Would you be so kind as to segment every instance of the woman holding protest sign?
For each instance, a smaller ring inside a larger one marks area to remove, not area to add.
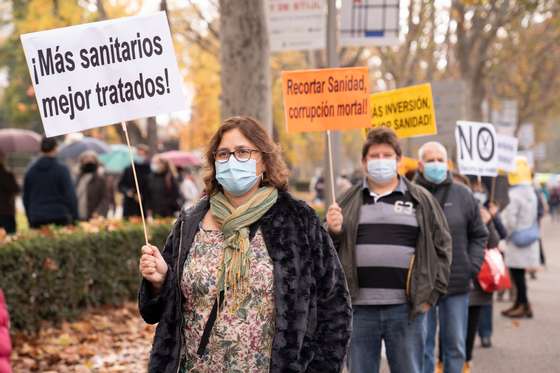
[[[345,278],[333,246],[315,213],[304,203],[293,199],[286,191],[288,171],[277,147],[256,121],[246,116],[227,119],[211,140],[207,154],[208,174],[205,180],[207,196],[191,209],[182,212],[161,253],[155,246],[143,246],[140,268],[143,277],[139,297],[140,312],[146,323],[159,323],[153,345],[149,367],[149,372],[223,372],[227,371],[254,372],[340,372],[351,332],[351,306]]]

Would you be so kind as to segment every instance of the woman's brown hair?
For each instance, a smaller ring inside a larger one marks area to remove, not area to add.
[[[226,119],[211,139],[206,154],[206,173],[204,178],[205,186],[205,194],[211,196],[223,190],[216,179],[215,158],[215,154],[222,139],[224,134],[232,130],[237,129],[250,141],[255,145],[256,149],[260,151],[265,168],[261,185],[274,187],[280,190],[286,190],[288,185],[288,179],[289,171],[282,157],[279,146],[274,143],[259,123],[254,118],[243,116],[237,116]]]

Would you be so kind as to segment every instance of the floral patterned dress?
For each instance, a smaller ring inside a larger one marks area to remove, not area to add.
[[[196,235],[191,249],[187,257],[181,282],[181,288],[184,298],[183,321],[183,330],[186,342],[182,362],[182,372],[202,373],[217,373],[221,372],[236,373],[269,372],[271,350],[274,333],[273,266],[260,231],[259,230],[250,243],[249,291],[239,307],[233,313],[227,304],[219,314],[213,327],[205,353],[202,357],[198,356],[197,351],[207,321],[217,296],[217,278],[224,251],[224,237],[221,231],[205,231],[201,227]]]

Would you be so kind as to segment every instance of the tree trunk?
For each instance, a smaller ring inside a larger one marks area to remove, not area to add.
[[[232,116],[241,115],[251,116],[260,121],[269,134],[272,130],[272,106],[268,32],[266,23],[265,2],[258,0],[237,1],[233,0],[220,0],[220,51],[222,95],[221,110],[222,119]]]

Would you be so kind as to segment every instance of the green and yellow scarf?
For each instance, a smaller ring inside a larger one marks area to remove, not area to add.
[[[222,291],[224,291],[224,303],[228,303],[227,292],[232,291],[233,309],[237,309],[247,293],[248,285],[249,245],[249,226],[256,222],[276,203],[278,196],[277,189],[270,187],[261,187],[247,202],[236,208],[231,205],[223,193],[217,193],[210,198],[210,205],[213,216],[220,225],[224,235],[225,245],[223,259],[218,275],[218,302]]]

